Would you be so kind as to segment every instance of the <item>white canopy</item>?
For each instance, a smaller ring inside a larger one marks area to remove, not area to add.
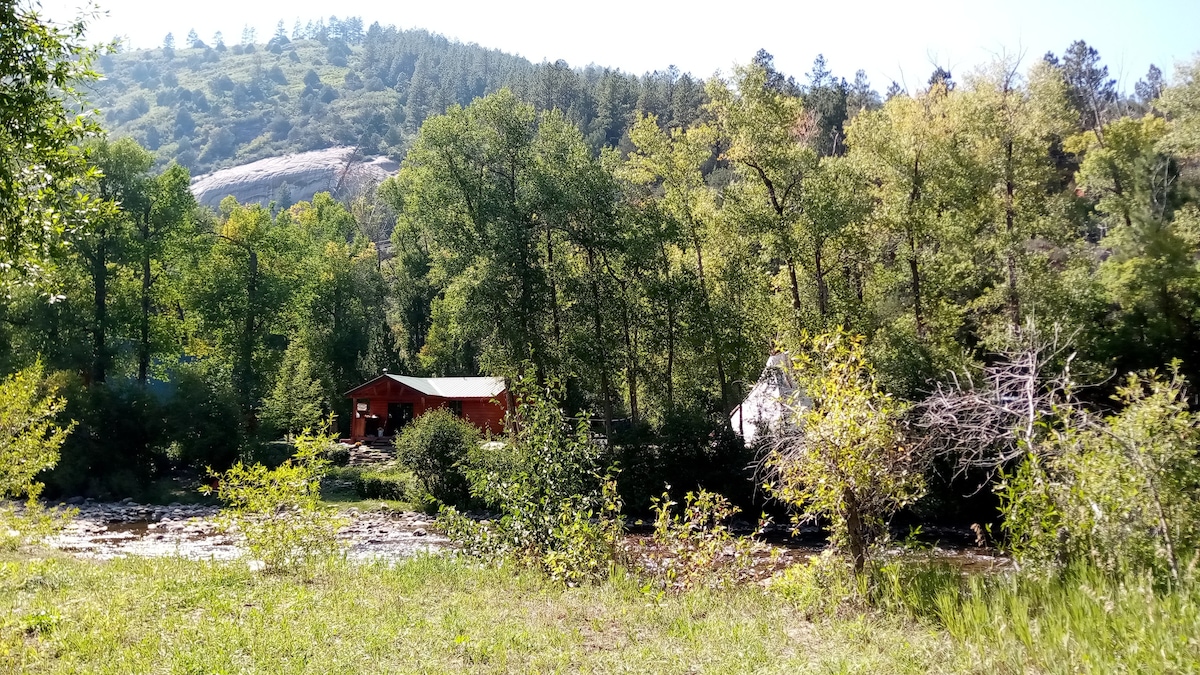
[[[752,445],[756,439],[785,423],[791,406],[811,407],[811,400],[797,392],[798,388],[790,374],[790,357],[785,353],[777,353],[770,357],[758,381],[742,403],[731,413],[731,426],[735,433],[741,434],[747,446]]]

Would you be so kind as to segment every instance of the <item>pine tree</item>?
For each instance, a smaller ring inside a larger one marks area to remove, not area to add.
[[[307,349],[295,340],[285,352],[278,376],[273,390],[263,403],[262,420],[268,429],[291,436],[307,430],[319,430],[323,425],[326,412],[326,404],[320,381],[315,377]]]

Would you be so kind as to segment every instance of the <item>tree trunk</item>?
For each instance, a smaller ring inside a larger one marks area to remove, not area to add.
[[[256,325],[255,316],[255,310],[257,303],[257,289],[258,259],[255,251],[248,249],[247,305],[240,348],[241,372],[242,403],[248,431],[253,432],[258,424],[253,410],[253,353],[255,329]]]
[[[923,338],[925,334],[921,292],[918,255],[918,243],[916,231],[916,226],[913,222],[913,210],[921,195],[920,156],[919,151],[914,160],[912,172],[912,187],[909,195],[906,221],[910,250],[909,264],[914,305],[914,316],[918,337]]]
[[[675,341],[674,328],[675,318],[674,293],[672,289],[668,294],[667,320],[668,318],[667,331],[667,358],[666,375],[667,397],[667,406],[668,412],[673,412],[674,406],[673,370],[675,355]]]
[[[665,247],[660,245],[667,291],[667,357],[666,376],[667,398],[667,411],[672,413],[674,407],[673,384],[673,369],[675,353],[674,334],[675,312],[675,291],[671,282],[669,261]]]
[[[1006,264],[1008,280],[1007,297],[1007,303],[1011,326],[1015,329],[1020,328],[1020,316],[1019,297],[1017,285],[1017,265],[1015,248],[1016,242],[1015,206],[1014,202],[1015,186],[1013,159],[1013,142],[1010,138],[1006,143],[1006,188],[1005,207],[1007,240],[1006,253]]]
[[[623,331],[626,354],[626,374],[629,409],[632,425],[637,426],[639,414],[638,409],[637,378],[637,346],[631,330],[629,313],[627,304],[623,303],[622,317]]]
[[[92,260],[92,266],[94,298],[93,351],[92,380],[93,384],[103,384],[106,379],[108,355],[106,341],[107,313],[107,253],[106,230],[102,225],[98,233],[95,255]]]
[[[598,278],[598,271],[596,267],[594,251],[589,249],[587,254],[593,299],[593,319],[596,343],[595,359],[597,359],[601,377],[601,385],[603,400],[605,437],[611,439],[612,429],[612,398],[609,377],[605,355],[600,296]]]
[[[719,346],[716,341],[716,330],[710,330],[710,345],[714,354],[719,381],[722,404],[722,412],[728,416],[729,410],[727,388],[728,388],[722,355]],[[692,228],[698,271],[698,276],[701,287],[703,304],[706,316],[706,322],[712,322],[711,304],[709,299],[703,265],[702,251],[700,246],[699,239],[695,231],[695,224],[693,223]]]
[[[828,287],[825,279],[825,275],[822,245],[818,244],[815,248],[814,253],[814,269],[817,288],[818,311],[823,320],[828,316]]]
[[[792,295],[792,300],[793,308],[797,310],[801,309],[801,302],[796,271],[794,261],[790,259],[786,263],[790,279],[790,283]]]
[[[865,568],[866,560],[866,551],[867,545],[863,522],[858,501],[853,491],[849,488],[844,488],[843,495],[843,512],[847,529],[847,546],[856,574],[861,574]]]
[[[148,372],[151,352],[150,335],[151,287],[153,283],[149,242],[150,232],[147,224],[142,231],[143,247],[141,265],[141,296],[140,337],[138,359],[138,381],[140,386],[145,387],[148,382]]]
[[[917,244],[915,234],[910,227],[909,232],[910,255],[909,264],[914,305],[914,316],[918,338],[924,338],[925,334],[919,267],[917,256]]]
[[[554,270],[554,263],[552,233],[549,221],[547,219],[545,229],[547,264],[547,273],[552,313],[552,328],[556,350],[561,347],[561,337],[559,308]]]

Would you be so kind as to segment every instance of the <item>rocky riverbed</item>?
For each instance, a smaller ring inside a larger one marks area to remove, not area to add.
[[[221,532],[215,522],[218,508],[204,505],[145,505],[126,500],[118,503],[84,502],[70,505],[79,511],[63,531],[49,540],[50,545],[78,556],[99,559],[127,556],[180,556],[193,559],[234,559],[244,554],[238,536]],[[394,511],[383,505],[375,510],[346,509],[342,513],[350,522],[338,532],[338,538],[345,543],[350,558],[362,560],[406,558],[421,553],[442,551],[449,545],[449,540],[432,530],[432,520],[424,514]]]
[[[191,559],[233,560],[246,554],[239,536],[221,532],[216,523],[218,510],[215,506],[172,504],[164,506],[139,504],[127,499],[120,502],[97,502],[75,499],[64,505],[78,510],[77,514],[59,534],[49,539],[49,545],[80,557],[102,560],[125,556],[163,557],[179,556]],[[345,544],[348,556],[355,560],[399,560],[419,554],[446,551],[452,546],[447,538],[433,529],[433,519],[423,513],[396,511],[381,503],[376,509],[347,508],[340,512],[348,521],[337,535]],[[799,563],[824,549],[824,538],[814,530],[795,537],[777,526],[754,548],[752,565],[741,575],[747,580],[762,581],[788,565]],[[930,544],[921,557],[955,565],[967,574],[1000,572],[1011,567],[1011,560],[988,549],[968,545],[965,534],[956,530],[939,533],[938,539],[951,545],[945,548]],[[648,527],[639,521],[632,524],[623,546],[627,558],[650,571],[655,570],[669,554],[650,538]],[[893,549],[887,555],[906,555],[899,549]]]

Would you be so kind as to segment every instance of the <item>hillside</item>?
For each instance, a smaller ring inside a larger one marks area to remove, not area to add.
[[[523,58],[472,44],[462,44],[422,30],[401,30],[376,24],[363,31],[361,19],[314,24],[286,35],[282,28],[265,44],[227,46],[215,39],[208,44],[192,35],[176,45],[167,40],[162,48],[121,52],[104,56],[99,64],[104,77],[89,93],[90,101],[104,113],[105,126],[115,136],[130,136],[153,152],[161,165],[175,158],[195,175],[264,158],[337,146],[359,147],[364,154],[400,157],[426,117],[506,86],[540,109],[561,108],[584,130],[592,148],[619,144],[635,109],[653,113],[669,123],[687,124],[697,118],[703,99],[703,82],[673,69],[637,76],[596,66],[573,70],[564,62],[535,64]]]

